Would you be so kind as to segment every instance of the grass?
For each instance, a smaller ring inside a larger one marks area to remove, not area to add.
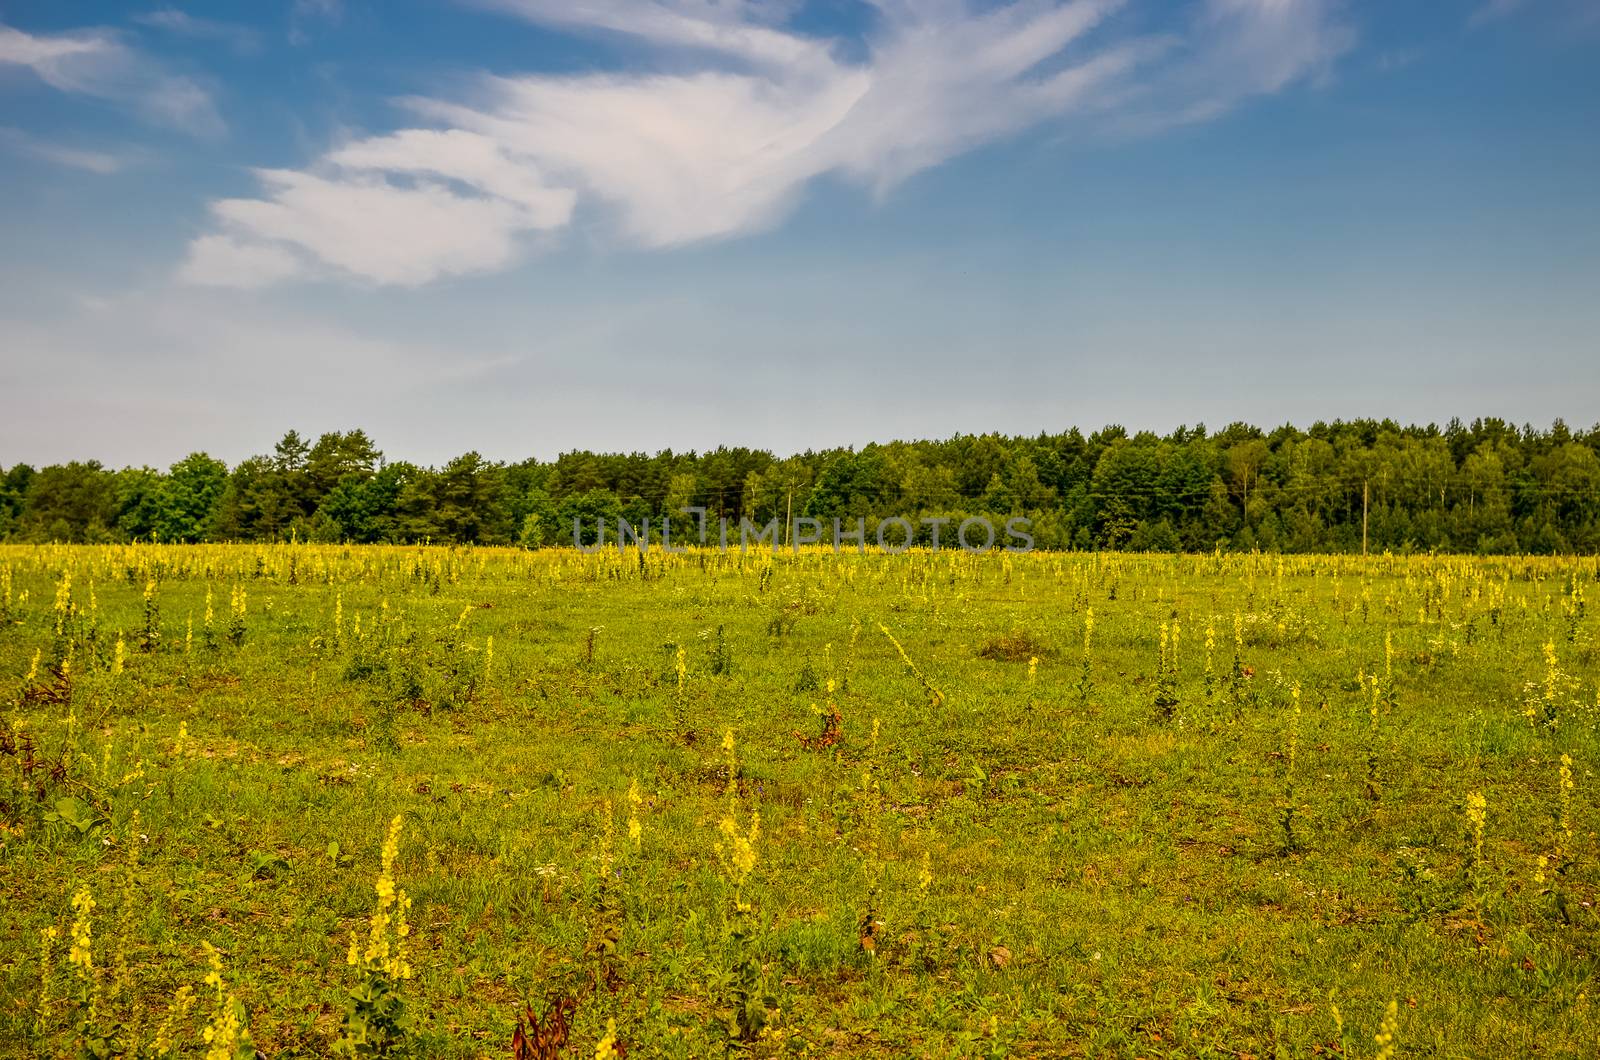
[[[1596,648],[1580,595],[1597,577],[1594,560],[1259,556],[675,555],[323,546],[0,547],[12,589],[1,630],[0,1055],[75,1055],[86,1038],[66,947],[74,892],[93,892],[94,1022],[119,1049],[137,1038],[147,1055],[175,991],[188,985],[200,1001],[175,1023],[176,1055],[203,1054],[209,943],[264,1055],[326,1056],[340,1037],[359,973],[345,961],[352,931],[366,939],[385,832],[404,818],[394,880],[411,898],[404,1048],[424,1057],[509,1056],[517,1017],[572,999],[570,1055],[592,1056],[611,1019],[630,1056],[815,1055],[1230,1057],[1372,1056],[1387,1004],[1398,1000],[1398,1056],[1596,1055]],[[724,817],[742,834],[759,813],[754,866],[738,882]],[[50,975],[41,977],[40,929],[59,929]],[[1466,800],[1484,795],[1481,858]],[[235,587],[244,593],[239,643],[229,638]],[[1571,754],[1573,788],[1561,798],[1561,754]],[[1084,614],[1095,618],[1085,679]]]

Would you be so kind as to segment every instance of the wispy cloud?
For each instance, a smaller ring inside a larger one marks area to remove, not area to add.
[[[109,175],[125,169],[130,161],[127,155],[102,150],[88,149],[41,139],[16,128],[0,127],[0,146],[18,153],[52,163],[101,175]]]
[[[1469,16],[1469,25],[1476,27],[1502,19],[1515,13],[1527,5],[1527,0],[1486,0]]]
[[[377,283],[413,286],[447,276],[502,268],[514,262],[521,234],[564,227],[570,219],[577,193],[545,182],[529,159],[513,157],[491,138],[463,130],[412,130],[350,143],[325,157],[315,171],[257,170],[266,192],[265,198],[220,200],[211,208],[223,231],[194,241],[181,273],[188,282],[226,286],[257,286],[298,275],[339,274]]]
[[[1587,34],[1600,25],[1600,6],[1592,0],[1482,0],[1468,18],[1468,27],[1476,29],[1500,23],[1515,16],[1540,17],[1559,32]]]
[[[779,223],[812,180],[833,173],[883,195],[908,177],[989,142],[1071,115],[1161,125],[1214,118],[1247,98],[1324,74],[1352,39],[1332,0],[1204,0],[1153,31],[1132,32],[1120,18],[1125,0],[1020,0],[981,7],[958,0],[872,0],[878,17],[861,58],[847,58],[841,43],[788,29],[792,5],[746,0],[478,0],[516,16],[567,31],[625,36],[651,57],[650,70],[563,76],[483,77],[468,98],[415,98],[404,102],[430,129],[410,129],[337,149],[303,172],[265,171],[263,198],[214,203],[220,233],[240,244],[290,247],[304,264],[303,276],[332,271],[383,284],[410,284],[512,264],[524,233],[560,228],[587,205],[629,243],[652,249],[755,232]],[[184,275],[202,280],[199,258],[192,254]]]
[[[101,29],[55,35],[34,35],[0,24],[0,64],[26,67],[45,83],[62,92],[89,96],[129,107],[146,120],[204,136],[220,134],[226,128],[208,92],[193,79],[171,73],[154,60],[124,43],[115,33]]]
[[[320,25],[336,26],[343,20],[344,10],[342,0],[294,0],[290,13],[289,41],[297,46],[310,43],[313,27]]]
[[[260,34],[252,28],[241,24],[191,15],[179,9],[168,7],[132,16],[132,21],[140,25],[193,39],[215,41],[225,44],[238,54],[249,54],[259,50],[262,43]]]

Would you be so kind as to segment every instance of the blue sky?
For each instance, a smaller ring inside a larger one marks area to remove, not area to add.
[[[0,1],[0,465],[79,458],[164,465],[199,447],[230,460],[267,449],[283,430],[368,429],[391,456],[434,463],[470,448],[504,460],[588,448],[806,447],[989,430],[1023,433],[1118,422],[1133,428],[1380,416],[1422,422],[1483,415],[1589,424],[1600,389],[1600,9],[1587,0],[1376,2],[1328,0],[330,0],[142,3]]]

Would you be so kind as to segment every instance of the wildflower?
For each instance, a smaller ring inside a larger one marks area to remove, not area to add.
[[[605,1034],[597,1045],[594,1055],[595,1060],[614,1060],[621,1055],[616,1048],[616,1024],[614,1018],[608,1018]]]
[[[75,914],[70,930],[70,945],[67,962],[77,969],[80,977],[87,985],[93,973],[92,936],[92,916],[96,903],[89,888],[83,885],[70,901]]]
[[[59,928],[52,925],[39,930],[40,942],[40,990],[36,1010],[35,1034],[42,1038],[45,1032],[47,1016],[52,1012],[51,986],[53,981],[53,964],[55,943],[60,934]]]
[[[1466,801],[1466,812],[1472,834],[1475,860],[1481,859],[1486,817],[1487,802],[1483,793],[1474,791],[1468,794]]]
[[[222,975],[222,963],[219,951],[210,942],[204,942],[210,968],[204,982],[215,990],[216,1002],[212,1017],[204,1031],[204,1040],[207,1045],[206,1060],[238,1060],[255,1057],[254,1045],[249,1031],[247,1013],[243,1005],[234,994],[227,991]]]
[[[167,1057],[172,1055],[176,1045],[174,1038],[174,1025],[186,1018],[193,1005],[195,1000],[192,988],[186,985],[178,988],[168,1006],[166,1014],[158,1028],[152,1042],[152,1054],[156,1057]]]
[[[402,889],[397,888],[394,877],[394,865],[397,858],[404,816],[396,815],[391,822],[381,854],[381,869],[373,887],[378,903],[369,920],[368,938],[364,949],[359,945],[357,937],[353,933],[347,955],[347,964],[381,974],[392,981],[411,979],[412,969],[406,958],[404,941],[411,932],[406,916],[412,902]]]
[[[1397,1047],[1394,1039],[1398,1026],[1398,1002],[1392,999],[1388,1004],[1385,1015],[1375,1036],[1375,1044],[1379,1047],[1374,1060],[1392,1060],[1396,1055]]]
[[[741,832],[736,819],[737,801],[737,763],[733,733],[729,728],[724,733],[723,748],[727,756],[728,783],[727,790],[728,809],[717,827],[726,842],[717,843],[716,849],[725,876],[734,885],[736,906],[742,905],[736,895],[752,871],[757,860],[756,845],[760,827],[760,813],[753,814],[748,829]]]
[[[615,825],[613,805],[610,799],[605,799],[603,806],[603,824],[599,857],[600,865],[600,877],[603,882],[610,879],[614,860],[614,841]]]
[[[1473,791],[1466,796],[1465,811],[1468,821],[1472,846],[1469,870],[1473,887],[1476,892],[1481,886],[1481,881],[1483,854],[1483,845],[1487,812],[1487,800],[1481,792]]]
[[[741,835],[736,820],[731,816],[724,817],[719,825],[719,830],[728,841],[725,855],[726,863],[731,870],[730,877],[736,886],[742,885],[753,870],[757,857],[755,846],[760,827],[760,816],[758,812],[752,816],[748,830]],[[724,850],[719,843],[719,853]]]
[[[628,829],[629,840],[633,843],[636,854],[641,847],[642,829],[638,816],[638,812],[642,802],[642,797],[640,793],[637,778],[631,781],[627,796],[629,806]]]
[[[1292,705],[1291,724],[1289,735],[1287,757],[1287,774],[1292,778],[1295,768],[1297,758],[1298,738],[1298,731],[1302,713],[1301,706],[1301,685],[1297,680],[1292,687],[1291,692]]]
[[[1573,761],[1570,754],[1563,753],[1560,760],[1558,801],[1559,805],[1559,828],[1563,854],[1569,848],[1573,837],[1571,818],[1572,800],[1572,793],[1575,788],[1572,770]]]
[[[56,636],[60,637],[64,635],[67,623],[73,612],[71,597],[71,569],[64,569],[58,585],[53,606],[53,611],[55,620],[54,631]]]

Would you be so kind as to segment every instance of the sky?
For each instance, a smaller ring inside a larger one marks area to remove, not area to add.
[[[968,432],[1291,424],[1372,416],[1422,423],[1496,415],[1518,423],[1594,423],[1600,389],[1600,3],[1587,0],[162,0],[0,0],[0,466],[82,459],[163,467],[198,449],[231,462],[268,450],[285,431],[366,430],[390,458],[437,464],[469,449],[503,461],[570,451],[700,450],[726,444],[791,451]]]

